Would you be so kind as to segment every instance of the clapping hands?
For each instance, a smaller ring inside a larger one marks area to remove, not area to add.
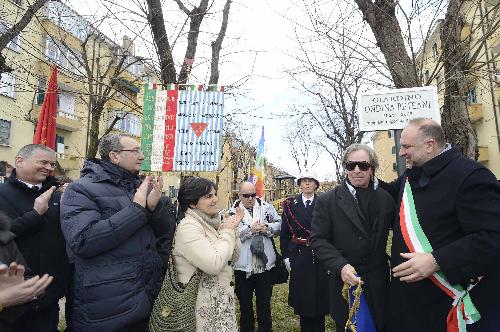
[[[237,207],[235,210],[235,214],[227,217],[225,218],[223,223],[221,224],[220,229],[236,229],[236,228],[244,217],[244,212],[241,208]]]
[[[138,204],[145,208],[147,208],[151,211],[154,211],[161,197],[162,193],[163,185],[163,181],[161,176],[155,179],[154,177],[150,176],[146,176],[144,180],[139,187],[135,193],[133,201]],[[148,190],[150,185],[152,186],[152,190],[148,194]]]

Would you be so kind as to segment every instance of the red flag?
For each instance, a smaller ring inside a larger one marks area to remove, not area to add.
[[[55,65],[52,70],[52,71],[47,90],[45,92],[44,100],[40,112],[33,142],[35,144],[42,144],[55,150],[56,132],[57,101],[57,68]]]

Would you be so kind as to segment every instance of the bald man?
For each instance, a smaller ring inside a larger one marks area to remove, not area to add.
[[[251,182],[244,182],[240,185],[239,194],[239,199],[234,202],[230,212],[239,206],[246,213],[239,227],[239,232],[242,245],[239,258],[235,265],[235,290],[240,306],[240,332],[255,331],[253,304],[253,295],[255,291],[257,313],[258,331],[272,331],[271,308],[270,304],[272,293],[272,281],[270,269],[275,265],[276,257],[271,238],[279,235],[281,227],[281,219],[274,207],[256,196],[256,188]]]
[[[500,322],[500,216],[500,187],[494,175],[482,165],[461,155],[457,148],[445,142],[443,130],[436,122],[426,119],[413,119],[403,131],[401,137],[400,155],[405,158],[409,168],[402,177],[390,184],[380,185],[392,193],[400,207],[400,216],[394,226],[391,261],[393,276],[391,281],[389,331],[406,332],[443,332],[455,324],[460,325],[462,318],[472,324],[467,327],[467,331],[493,332],[499,330]],[[463,303],[465,310],[465,317],[461,309]]]

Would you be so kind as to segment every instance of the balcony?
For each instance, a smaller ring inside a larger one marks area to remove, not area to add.
[[[469,115],[469,117],[472,123],[475,123],[483,119],[483,105],[481,104],[468,104],[467,107]]]
[[[82,128],[82,124],[80,120],[73,114],[67,113],[62,111],[58,111],[56,121],[56,127],[60,129],[72,132],[78,131]],[[35,107],[31,117],[35,121],[37,121],[39,116],[41,106],[37,106],[39,107]]]
[[[59,153],[57,153],[56,156],[57,161],[63,169],[67,171],[76,170],[80,169],[80,161],[78,157],[71,155]]]
[[[58,111],[57,114],[56,122],[56,126],[57,128],[73,132],[81,129],[82,125],[81,121],[73,114],[68,113],[60,111]]]
[[[479,146],[479,153],[478,162],[486,162],[489,160],[489,156],[488,147],[486,146]]]

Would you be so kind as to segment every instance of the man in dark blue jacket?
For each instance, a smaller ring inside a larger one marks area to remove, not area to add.
[[[101,160],[87,160],[81,172],[81,178],[70,185],[64,193],[61,203],[61,213],[62,227],[68,246],[75,258],[75,281],[74,324],[76,331],[147,331],[147,325],[152,305],[161,285],[163,274],[163,264],[168,256],[175,228],[175,212],[169,199],[161,195],[162,183],[161,179],[155,180],[148,176],[142,181],[138,175],[144,156],[137,141],[133,137],[123,134],[109,134],[102,138],[99,147]]]
[[[445,143],[443,130],[436,122],[425,119],[413,119],[402,132],[400,155],[406,158],[409,168],[403,176],[392,184],[382,184],[400,202],[400,217],[394,226],[394,235],[392,245],[392,264],[394,277],[391,281],[389,331],[406,332],[438,332],[445,331],[462,318],[472,324],[467,327],[467,331],[493,332],[499,330],[500,322],[500,205],[500,187],[494,175],[482,165],[461,155],[457,148]],[[478,317],[474,307],[482,317],[475,323]],[[464,303],[465,315],[461,309]]]

